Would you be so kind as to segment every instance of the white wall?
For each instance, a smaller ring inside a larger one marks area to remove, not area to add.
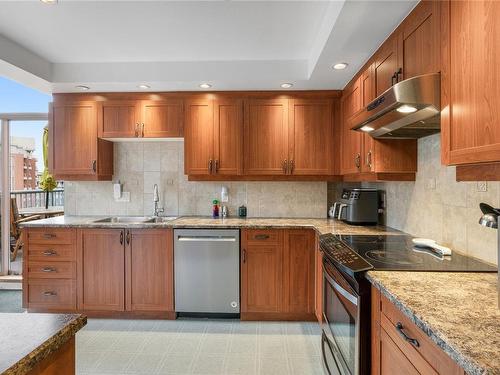
[[[327,182],[189,182],[184,174],[183,141],[170,141],[166,142],[116,142],[114,149],[115,154],[114,179],[124,183],[124,191],[131,192],[131,199],[129,203],[114,202],[111,182],[65,182],[65,210],[67,215],[151,215],[153,211],[153,185],[158,183],[160,190],[160,206],[164,206],[166,211],[164,215],[211,215],[211,203],[214,198],[220,199],[221,185],[229,187],[229,200],[228,205],[230,215],[236,215],[238,206],[245,204],[248,210],[248,217],[326,217],[327,198]]]

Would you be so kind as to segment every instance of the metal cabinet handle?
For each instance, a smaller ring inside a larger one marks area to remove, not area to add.
[[[357,169],[360,169],[361,163],[361,156],[359,152],[358,154],[356,154],[355,160],[355,164]]]
[[[294,169],[294,161],[292,158],[289,162],[289,174],[292,174]]]
[[[42,293],[44,294],[42,295],[47,296],[55,296],[58,294],[54,291],[46,291]]]
[[[45,239],[51,239],[56,237],[56,235],[51,233],[44,233],[43,236]]]
[[[400,74],[402,77],[403,72],[402,68],[398,68],[400,69],[395,73],[396,77],[396,83],[400,82]]]
[[[284,159],[282,163],[282,169],[284,174],[287,174],[288,166],[288,160],[286,159]]]
[[[391,86],[393,86],[396,82],[397,84],[397,73],[396,71],[393,75],[392,77],[391,75]]]
[[[371,150],[367,153],[366,158],[366,163],[370,170],[372,169],[372,154]]]
[[[45,267],[41,269],[43,270],[41,271],[46,272],[56,272],[56,268],[52,267]]]
[[[92,162],[92,170],[95,174],[97,170],[97,162],[98,161],[94,160]]]
[[[145,131],[145,124],[143,123],[141,123],[141,137],[145,138],[144,137]]]
[[[136,123],[135,126],[134,130],[135,136],[136,137],[140,136],[139,135],[139,131],[138,129],[139,127],[139,123]]]
[[[420,346],[418,340],[410,337],[404,332],[404,328],[401,322],[398,322],[395,327],[398,332],[403,339],[411,344],[416,347],[418,347]]]
[[[254,236],[254,239],[259,240],[265,240],[269,239],[270,236],[265,234],[258,234]]]
[[[57,255],[57,252],[51,249],[47,250],[42,253],[44,256],[52,256]]]
[[[246,263],[246,251],[244,248],[242,251],[243,261],[243,263]]]
[[[217,173],[219,168],[219,160],[217,159],[215,159],[214,164],[214,173]]]
[[[123,231],[121,231],[120,234],[120,244],[123,245]]]
[[[213,173],[213,167],[212,169],[213,164],[213,160],[211,159],[209,159],[208,164],[208,173],[211,174]]]
[[[131,235],[129,230],[127,230],[126,239],[126,244],[129,245],[131,241]]]

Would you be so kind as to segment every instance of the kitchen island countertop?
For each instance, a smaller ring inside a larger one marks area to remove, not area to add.
[[[86,324],[87,320],[85,316],[77,314],[36,314],[14,313],[0,313],[0,375],[19,375],[26,374],[30,371],[39,363],[52,354],[56,352],[67,342]]]

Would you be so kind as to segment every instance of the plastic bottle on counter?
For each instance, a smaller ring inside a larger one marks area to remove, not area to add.
[[[212,210],[212,217],[215,218],[219,218],[219,201],[216,199],[214,199],[212,203],[213,203]]]

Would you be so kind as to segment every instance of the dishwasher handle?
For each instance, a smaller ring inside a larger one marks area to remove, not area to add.
[[[179,235],[177,238],[178,241],[193,242],[236,242],[236,238],[232,236],[185,236]]]

